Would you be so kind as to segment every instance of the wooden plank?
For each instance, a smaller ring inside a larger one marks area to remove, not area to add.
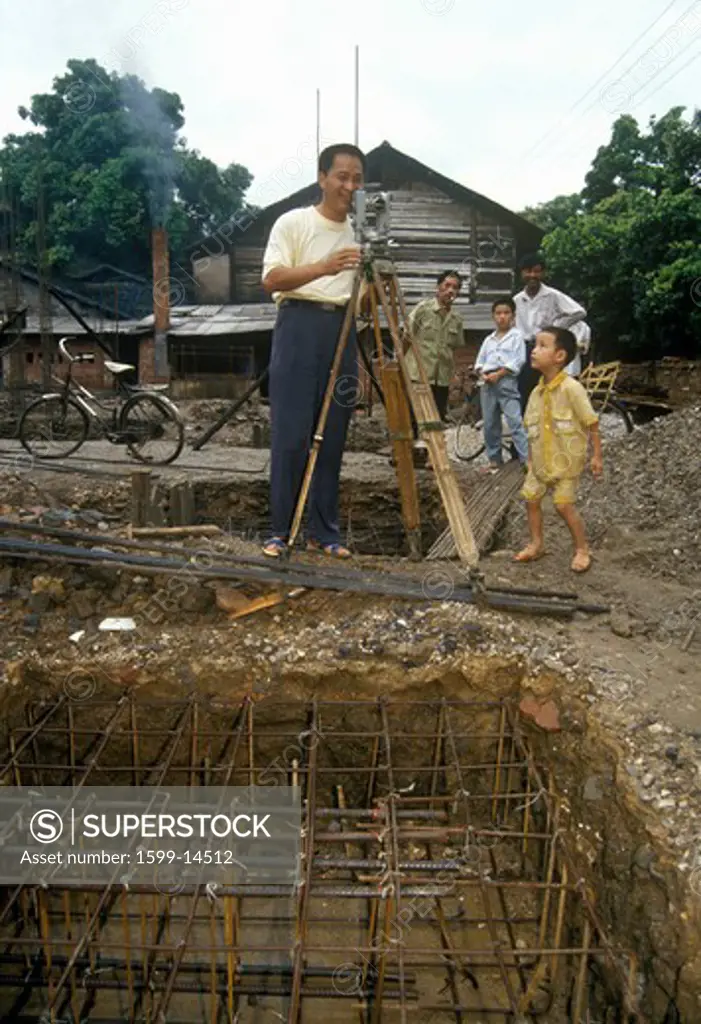
[[[463,475],[459,480],[459,485],[465,497],[466,508],[480,553],[485,554],[509,504],[518,496],[525,476],[519,462],[515,460],[506,464],[498,473],[480,478],[474,471],[468,475]],[[447,559],[456,558],[457,550],[449,524],[432,546],[426,556],[427,560]]]

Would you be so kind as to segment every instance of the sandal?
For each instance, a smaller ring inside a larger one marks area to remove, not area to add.
[[[263,554],[269,557],[278,558],[282,555],[285,550],[287,545],[284,539],[276,535],[266,542],[262,549]]]
[[[584,573],[588,571],[591,566],[592,558],[588,552],[578,552],[575,555],[571,563],[571,570],[577,573]]]
[[[307,550],[313,552],[323,552],[326,556],[342,559],[347,559],[352,557],[351,552],[341,544],[337,542],[325,545],[320,544],[318,541],[310,540],[307,545]]]
[[[546,553],[544,549],[540,549],[539,551],[532,551],[530,544],[520,552],[513,556],[513,561],[519,563],[528,563],[540,560]]]

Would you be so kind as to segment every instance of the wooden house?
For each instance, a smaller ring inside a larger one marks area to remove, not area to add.
[[[448,178],[384,142],[367,155],[367,181],[378,183],[391,194],[391,236],[396,245],[393,256],[404,295],[410,306],[434,292],[437,274],[446,269],[458,269],[463,277],[463,289],[455,308],[462,313],[466,331],[490,328],[489,306],[495,297],[514,292],[514,269],[519,257],[539,246],[543,233],[541,229],[493,201]],[[319,201],[319,187],[313,183],[254,215],[243,216],[238,226],[202,241],[192,255],[193,273],[201,303],[259,303],[268,301],[260,283],[263,252],[273,222],[285,211]]]
[[[437,275],[446,268],[460,271],[464,286],[455,307],[463,317],[466,345],[458,355],[457,368],[474,357],[476,347],[492,326],[491,303],[495,297],[512,294],[516,286],[514,271],[519,256],[538,247],[543,233],[539,228],[491,200],[451,180],[384,142],[368,154],[367,181],[380,184],[390,195],[390,215],[393,258],[408,307],[435,293]],[[258,212],[241,215],[236,222],[225,225],[218,234],[203,240],[191,254],[195,305],[172,304],[168,334],[169,376],[175,396],[181,397],[222,397],[236,394],[267,365],[276,310],[261,284],[262,258],[272,224],[285,211],[319,201],[319,190],[316,182]],[[154,379],[153,316],[149,314],[128,332],[139,337],[139,379],[145,382]]]

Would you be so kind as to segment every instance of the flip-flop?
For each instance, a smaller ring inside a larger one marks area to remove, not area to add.
[[[283,538],[275,536],[269,539],[263,547],[262,550],[263,554],[269,557],[275,558],[279,558],[282,554],[287,546]]]
[[[307,545],[307,550],[313,552],[322,553],[328,556],[343,559],[347,559],[352,557],[351,552],[338,542],[334,543],[323,545],[316,541],[310,540]]]
[[[592,563],[592,558],[590,554],[583,556],[576,554],[573,559],[571,565],[572,572],[573,571],[580,574],[588,571]],[[586,557],[586,563],[580,566],[576,566],[575,563],[579,557]]]
[[[536,554],[525,557],[520,557],[522,551],[513,557],[513,561],[522,564],[524,564],[540,560],[547,553],[543,550]]]

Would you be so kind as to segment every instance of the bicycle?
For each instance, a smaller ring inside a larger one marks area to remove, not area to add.
[[[91,427],[112,444],[125,444],[130,454],[141,462],[156,465],[167,465],[178,457],[184,445],[184,424],[178,408],[163,392],[169,385],[131,385],[121,378],[135,368],[130,364],[106,361],[104,365],[117,381],[118,395],[116,406],[110,410],[85,387],[72,378],[73,363],[94,363],[95,353],[71,354],[65,346],[72,338],[61,338],[58,348],[69,364],[65,380],[52,377],[61,390],[41,395],[27,407],[20,420],[18,432],[20,442],[30,454],[39,459],[54,459],[65,458],[76,452],[88,438]],[[111,416],[101,415],[99,410]]]
[[[466,376],[463,404],[457,415],[455,442],[455,454],[461,461],[472,462],[485,452],[486,448],[484,436],[480,397],[480,390],[477,383],[479,375],[469,366]],[[503,461],[517,457],[508,432],[503,432],[502,438]]]

